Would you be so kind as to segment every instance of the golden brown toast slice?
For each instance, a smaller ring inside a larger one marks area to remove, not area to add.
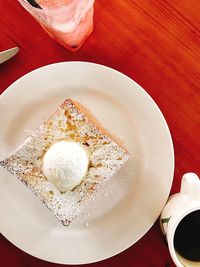
[[[4,160],[0,162],[0,164],[10,172],[15,175],[27,186],[32,190],[35,194],[53,213],[64,225],[69,225],[72,220],[78,215],[86,203],[91,199],[93,195],[103,183],[112,177],[120,168],[128,158],[128,152],[111,138],[98,124],[80,105],[68,98],[56,112],[29,137],[13,152]],[[51,144],[62,140],[66,140],[78,142],[87,149],[90,155],[90,163],[87,174],[84,180],[73,190],[61,193],[54,184],[48,181],[43,173],[42,166],[44,154]]]

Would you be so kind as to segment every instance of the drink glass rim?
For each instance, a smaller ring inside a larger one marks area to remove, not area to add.
[[[17,1],[21,3],[22,4],[23,4],[34,11],[40,13],[49,13],[57,11],[66,10],[71,8],[71,5],[76,3],[78,2],[79,4],[81,0],[70,0],[70,2],[69,3],[64,5],[60,7],[53,7],[51,8],[47,7],[40,9],[42,8],[38,8],[33,6],[28,2],[26,1],[28,0],[19,0]],[[94,0],[91,2],[91,6],[92,6],[95,0]]]

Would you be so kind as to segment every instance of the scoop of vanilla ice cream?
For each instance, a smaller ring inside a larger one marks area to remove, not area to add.
[[[89,156],[86,150],[79,144],[75,142],[67,141],[59,141],[51,146],[44,155],[43,160],[43,170],[44,174],[49,181],[55,184],[59,191],[64,192],[71,190],[77,186],[84,179],[86,175],[88,170],[89,160]]]

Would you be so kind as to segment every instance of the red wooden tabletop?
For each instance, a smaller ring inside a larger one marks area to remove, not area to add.
[[[16,0],[0,1],[0,51],[16,46],[20,47],[20,52],[12,59],[0,65],[0,92],[4,91],[10,84],[23,75],[36,68],[55,62],[77,60],[94,62],[106,65],[114,68],[129,76],[141,85],[153,98],[157,103],[164,115],[171,131],[175,150],[175,173],[171,193],[179,192],[181,177],[185,172],[192,171],[200,175],[200,159],[199,155],[200,147],[200,114],[199,110],[200,104],[200,15],[200,0],[194,0],[108,0],[96,0],[95,7],[95,30],[80,51],[74,53],[68,51],[50,39],[37,22],[20,6]],[[119,255],[99,263],[92,265],[98,267],[145,266],[161,267],[174,266],[161,233],[158,222],[157,221],[147,234],[133,246]],[[54,265],[35,258],[19,250],[2,236],[0,238],[1,266],[6,267],[41,266],[41,267]]]

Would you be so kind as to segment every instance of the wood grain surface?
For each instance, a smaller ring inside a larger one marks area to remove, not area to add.
[[[200,61],[200,0],[95,0],[95,29],[92,35],[80,51],[74,53],[66,50],[49,38],[37,22],[20,6],[16,0],[0,0],[0,51],[17,45],[20,49],[19,54],[9,61],[0,65],[0,92],[4,91],[8,86],[18,78],[32,70],[48,64],[63,61],[79,60],[100,63],[114,68],[124,73],[136,81],[149,93],[159,106],[167,121],[173,138],[175,153],[175,173],[171,193],[179,192],[181,177],[185,172],[192,171],[200,175]],[[171,259],[157,222],[145,236],[133,246],[121,254],[110,259],[93,265],[97,267],[119,267],[123,266],[140,267],[167,267],[174,266]],[[48,263],[34,258],[16,248],[2,236],[0,238],[1,266],[5,267],[42,266],[62,266]]]

